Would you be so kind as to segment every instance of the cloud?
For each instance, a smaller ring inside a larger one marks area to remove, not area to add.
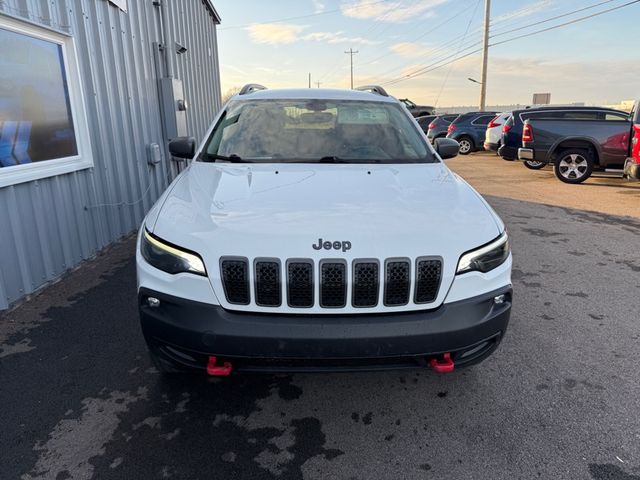
[[[365,45],[372,45],[380,43],[379,41],[374,41],[361,37],[347,37],[342,31],[334,32],[312,32],[302,36],[302,32],[309,27],[300,25],[273,23],[271,24],[266,23],[262,24],[254,24],[244,29],[248,32],[250,37],[255,43],[264,44],[290,44],[299,41],[305,41],[322,42],[330,44],[344,43],[348,44]]]
[[[526,17],[537,13],[541,11],[546,11],[550,10],[550,7],[554,4],[554,0],[540,0],[535,2],[518,9],[512,11],[499,16],[492,19],[491,23],[494,24],[501,23],[506,20],[509,20]]]
[[[538,57],[512,57],[494,56],[490,59],[487,100],[489,105],[527,104],[531,102],[533,92],[552,92],[552,103],[586,102],[588,104],[607,104],[634,97],[637,92],[637,79],[640,74],[640,65],[634,59],[610,61],[600,60],[576,62]],[[434,102],[445,80],[443,91],[438,106],[477,106],[479,87],[468,82],[467,77],[478,77],[480,70],[480,58],[479,54],[452,64],[451,74],[447,77],[448,66],[391,86],[385,87],[389,93],[399,98],[407,97],[418,103],[429,104]],[[420,68],[421,64],[415,64],[391,75],[375,78],[375,82],[383,83],[395,77],[408,74]],[[580,82],[580,88],[576,90],[576,82]],[[610,88],[612,84],[616,85],[615,89]],[[371,78],[364,81],[371,83]]]
[[[342,3],[340,7],[342,14],[348,17],[360,19],[375,19],[382,22],[398,23],[417,18],[423,18],[434,14],[433,10],[438,6],[448,2],[450,0],[402,0],[394,2],[389,2],[366,0],[347,0]]]
[[[325,5],[323,1],[317,0],[312,0],[312,1],[314,8],[314,13],[320,13],[324,11],[325,9]]]
[[[298,40],[298,35],[307,27],[303,26],[290,24],[275,24],[264,23],[260,24],[254,24],[247,27],[246,28],[252,40],[257,43],[264,44],[289,44]]]
[[[431,55],[435,51],[434,49],[423,44],[408,42],[400,42],[394,44],[390,47],[391,51],[402,57],[409,58],[423,57]]]
[[[373,41],[360,37],[348,37],[343,35],[343,32],[314,32],[303,37],[303,40],[325,42],[330,44],[343,43],[356,44],[369,45],[378,44],[381,42]]]

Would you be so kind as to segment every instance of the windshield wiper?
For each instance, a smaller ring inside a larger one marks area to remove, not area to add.
[[[252,163],[252,160],[245,160],[236,154],[232,154],[228,156],[221,155],[217,154],[203,153],[200,157],[201,160],[207,162],[212,162],[216,160],[222,160],[227,161],[233,163]]]
[[[337,156],[324,156],[317,160],[319,164],[320,163],[350,163],[350,161],[339,157]]]

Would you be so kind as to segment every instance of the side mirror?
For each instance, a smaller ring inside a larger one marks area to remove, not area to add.
[[[444,160],[456,157],[458,155],[460,146],[458,142],[452,139],[448,138],[437,138],[434,142],[434,147],[439,156]]]
[[[170,154],[174,157],[181,159],[191,159],[195,156],[196,143],[195,138],[191,137],[178,137],[173,140],[169,142],[169,148]]]

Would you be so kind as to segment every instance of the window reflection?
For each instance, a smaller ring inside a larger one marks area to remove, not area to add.
[[[64,67],[62,47],[56,43],[0,28],[0,167],[4,167],[78,155],[76,139],[73,125],[66,74]]]

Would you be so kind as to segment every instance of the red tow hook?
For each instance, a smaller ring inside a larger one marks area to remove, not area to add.
[[[449,352],[443,354],[443,360],[439,360],[436,358],[431,358],[429,362],[429,366],[435,371],[439,373],[449,373],[454,371],[454,363]]]
[[[222,365],[216,365],[218,359],[214,356],[210,356],[208,360],[207,369],[207,374],[211,376],[228,376],[232,371],[232,364],[224,361]]]

